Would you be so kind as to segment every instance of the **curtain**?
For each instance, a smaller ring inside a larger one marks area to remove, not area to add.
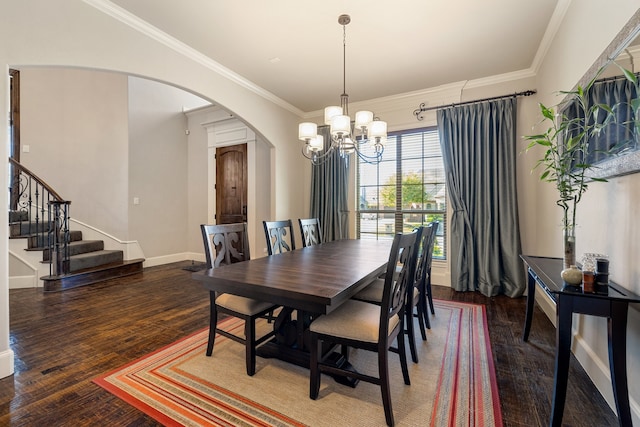
[[[590,164],[595,164],[608,158],[612,155],[626,151],[635,151],[637,147],[633,124],[634,116],[630,101],[637,97],[636,90],[634,84],[623,78],[609,79],[595,81],[587,93],[588,106],[599,104],[605,104],[609,106],[618,105],[615,111],[615,120],[607,127],[606,131],[593,136],[589,142],[590,149],[586,162]],[[570,119],[577,118],[584,120],[584,111],[574,103],[569,103],[562,112]],[[605,114],[600,114],[599,118],[600,124]],[[593,117],[588,119],[593,123]]]
[[[519,257],[521,250],[516,191],[515,157],[516,151],[516,98],[497,100],[437,110],[437,119],[449,198],[452,208],[450,235],[450,246],[452,287],[458,291],[478,291],[487,296],[505,294],[511,297],[521,296],[525,288],[525,278],[523,265]]]
[[[322,164],[312,166],[311,187],[310,216],[319,219],[323,234],[322,238],[323,242],[349,238],[348,184],[350,163],[348,157],[341,157],[338,150],[334,150]],[[328,126],[318,127],[318,133],[324,137],[324,154],[330,145],[331,139]]]

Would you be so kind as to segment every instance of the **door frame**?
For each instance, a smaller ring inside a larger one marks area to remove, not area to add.
[[[216,201],[215,186],[216,175],[215,156],[217,148],[231,145],[246,144],[247,148],[247,221],[249,241],[252,257],[256,258],[266,255],[266,245],[261,221],[266,218],[270,218],[272,214],[272,208],[271,203],[274,186],[273,179],[274,148],[256,135],[249,127],[239,120],[235,118],[230,120],[211,121],[203,124],[207,132],[207,144],[208,148],[207,161],[207,220],[209,224],[215,224]],[[258,163],[258,157],[262,160]]]

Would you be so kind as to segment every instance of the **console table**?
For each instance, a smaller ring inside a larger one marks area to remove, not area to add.
[[[608,325],[608,340],[609,360],[614,397],[620,426],[632,426],[632,421],[628,395],[626,356],[626,336],[628,304],[640,302],[640,297],[612,282],[609,283],[607,293],[585,293],[578,287],[567,285],[562,281],[560,274],[563,268],[563,259],[520,255],[528,271],[528,290],[526,315],[522,340],[527,341],[531,326],[535,297],[536,284],[556,302],[556,354],[552,406],[550,426],[561,426],[566,396],[571,347],[572,315],[574,313],[606,317]]]

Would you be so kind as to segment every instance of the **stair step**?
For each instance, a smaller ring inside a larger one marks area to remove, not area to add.
[[[144,259],[135,259],[133,260],[123,261],[84,270],[60,276],[45,276],[41,278],[44,283],[44,292],[55,292],[105,281],[111,279],[117,278],[139,273],[142,273]]]
[[[37,234],[29,236],[20,236],[23,237],[28,237],[27,250],[46,250],[48,242],[47,237],[47,233],[43,234]],[[83,236],[81,231],[69,231],[69,242],[81,241]],[[41,246],[39,238],[44,236],[42,242],[45,246]]]
[[[10,210],[9,213],[9,223],[21,222],[26,221],[29,219],[28,212],[24,211],[18,211]]]
[[[50,227],[49,222],[38,221],[40,222],[10,222],[9,227],[9,235],[13,237],[22,236],[28,236],[33,235],[37,233],[41,233],[48,232]]]
[[[123,261],[123,251],[119,250],[101,250],[88,253],[84,253],[76,255],[70,256],[69,263],[70,261],[70,272],[76,272],[82,270],[109,264],[118,263]]]
[[[71,241],[68,246],[70,256],[91,252],[104,250],[104,242],[101,240],[81,240],[77,241]],[[43,250],[43,261],[46,262],[50,261],[50,251],[48,247]]]

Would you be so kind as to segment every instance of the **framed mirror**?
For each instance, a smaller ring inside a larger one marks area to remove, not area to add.
[[[620,66],[637,74],[640,70],[640,8],[621,30],[617,36],[594,63],[577,84],[583,88],[602,69],[603,70],[599,78],[612,80],[623,76]],[[628,141],[620,147],[617,152],[593,163],[593,167],[588,171],[588,176],[592,178],[609,178],[640,172],[640,141],[636,140]]]

